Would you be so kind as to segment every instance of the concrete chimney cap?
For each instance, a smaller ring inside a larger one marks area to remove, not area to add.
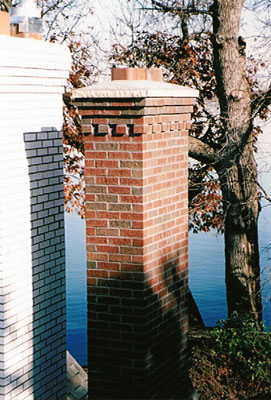
[[[73,90],[72,95],[73,98],[129,98],[137,97],[135,98],[158,97],[182,97],[197,98],[199,93],[198,90],[174,84],[159,81],[137,80],[115,80],[110,82],[103,82],[95,85]]]

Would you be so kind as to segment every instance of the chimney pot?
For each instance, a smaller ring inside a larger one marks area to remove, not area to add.
[[[43,23],[41,19],[41,13],[37,6],[36,0],[20,0],[18,6],[10,8],[10,19],[12,35],[19,36],[26,33],[33,34],[42,34],[43,28]]]
[[[162,71],[158,68],[148,68],[150,69],[144,68],[112,68],[111,73],[111,79],[112,81],[117,80],[140,80],[159,81],[163,81],[163,75]]]

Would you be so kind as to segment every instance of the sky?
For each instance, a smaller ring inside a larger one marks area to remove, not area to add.
[[[110,36],[110,31],[112,31],[112,28],[117,29],[117,19],[122,16],[121,4],[121,0],[90,0],[93,5],[93,14],[90,18],[89,21],[92,26],[94,26],[95,30],[100,36],[106,49],[109,49],[113,41],[114,43],[114,37]],[[240,34],[246,38],[247,44],[247,54],[255,54],[255,46],[256,42],[255,40],[259,33],[260,27],[259,20],[255,20],[255,12],[250,11],[244,8],[243,15],[243,22],[242,22]],[[130,4],[129,0],[123,1],[127,6]],[[261,51],[257,43],[257,52]],[[268,61],[271,57],[268,57],[266,61]]]

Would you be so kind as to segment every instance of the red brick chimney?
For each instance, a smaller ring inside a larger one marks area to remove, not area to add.
[[[162,73],[156,69],[112,69],[113,81],[74,91],[73,95],[82,119],[82,128],[85,135],[85,156],[87,255],[88,314],[88,337],[90,398],[118,399],[183,398],[187,389],[187,343],[188,321],[187,299],[188,285],[188,133],[193,105],[197,96],[197,91],[161,81]]]

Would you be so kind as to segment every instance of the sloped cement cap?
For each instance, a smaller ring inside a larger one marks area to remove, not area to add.
[[[72,99],[93,98],[137,98],[160,97],[173,97],[194,98],[198,98],[198,90],[193,89],[174,84],[159,81],[141,80],[116,80],[109,82],[104,82],[91,86],[72,90]]]

